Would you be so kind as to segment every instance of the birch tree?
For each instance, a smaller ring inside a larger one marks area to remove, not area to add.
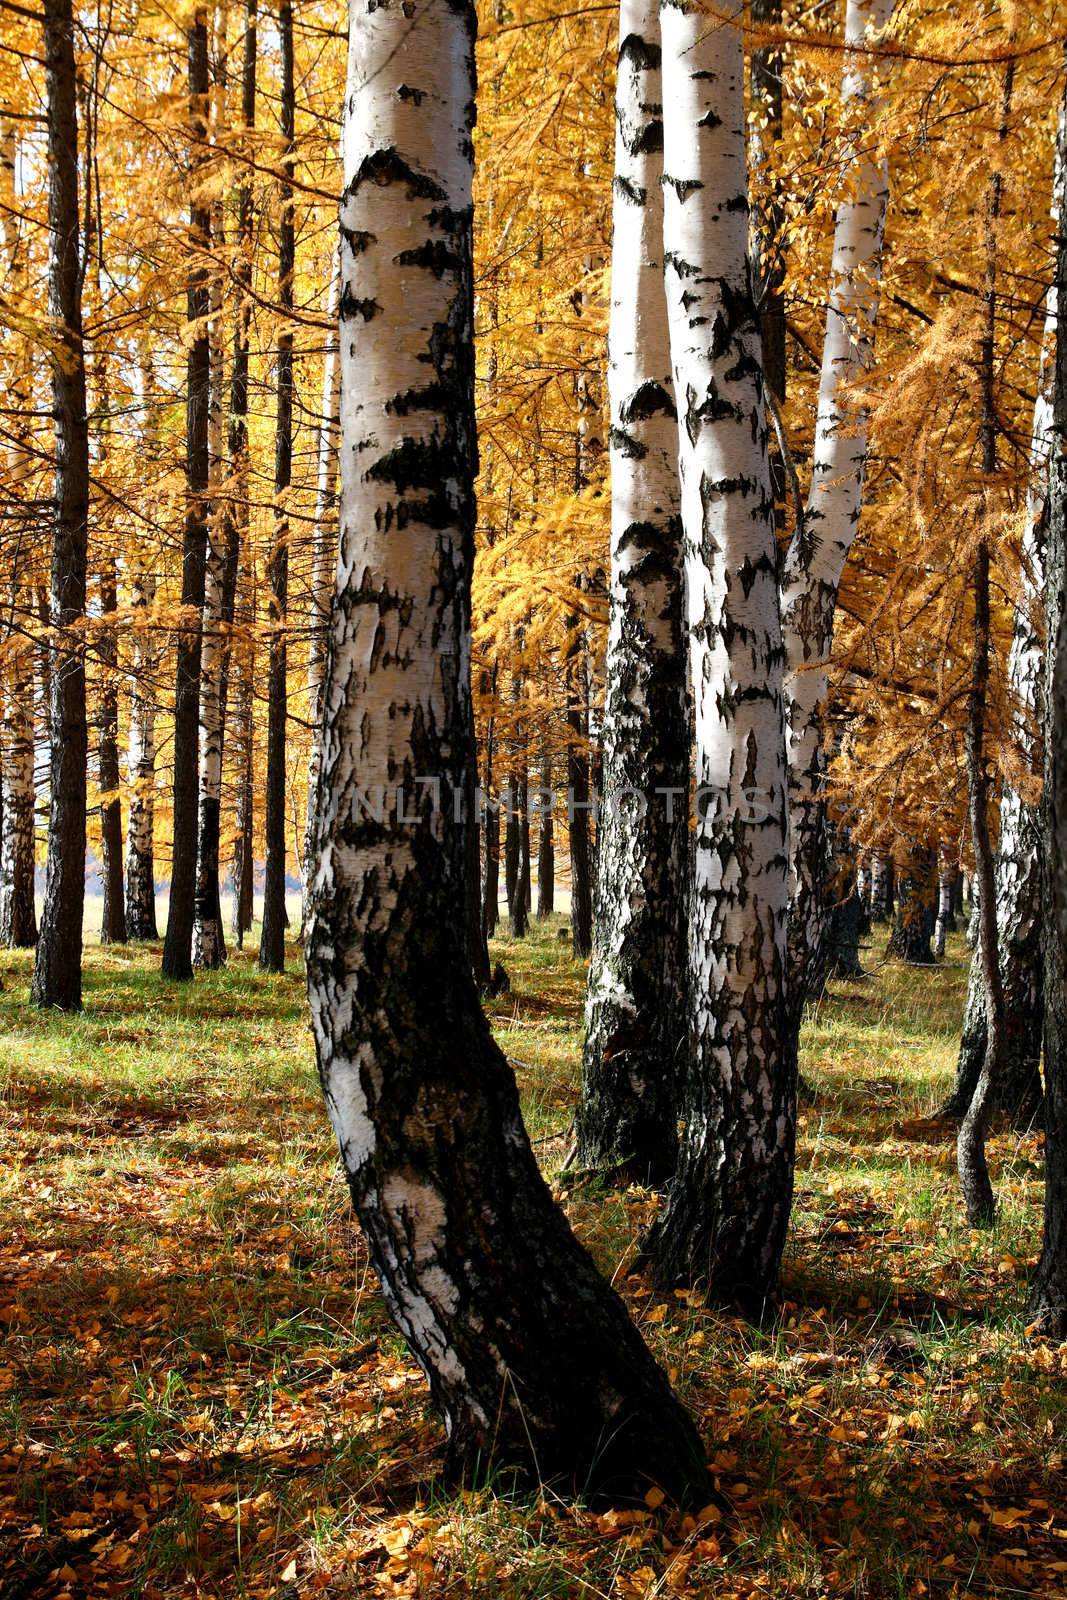
[[[1008,779],[1002,790],[996,868],[995,899],[1004,1008],[1000,1080],[994,1087],[998,1105],[1024,1126],[1032,1120],[1042,1099],[1040,1071],[1044,1007],[1043,970],[1041,942],[1042,850],[1039,803]],[[1055,438],[1052,413],[1057,320],[1056,281],[1048,288],[1040,369],[1030,451],[1030,478],[1021,553],[1019,593],[1014,608],[1008,674],[1014,740],[1022,767],[1030,772],[1035,787],[1040,784],[1042,764],[1040,729],[1044,660],[1042,616],[1050,466]],[[971,1104],[987,1049],[986,990],[979,956],[971,964],[955,1083],[942,1115],[963,1117]],[[1053,223],[1056,227],[1063,178],[1058,169],[1054,175]]]
[[[86,779],[88,748],[84,652],[77,630],[86,610],[89,462],[79,246],[76,72],[71,0],[43,0],[47,90],[49,201],[48,305],[55,428],[55,484],[53,504],[50,621],[54,634],[51,665],[50,761],[51,793],[45,899],[30,996],[37,1005],[75,1011],[81,1004],[81,963],[86,847]]]
[[[804,514],[789,547],[782,580],[782,619],[787,665],[791,838],[790,989],[796,1026],[807,992],[821,967],[824,930],[823,887],[828,849],[823,793],[826,765],[823,716],[838,589],[859,521],[868,445],[867,419],[854,390],[870,368],[879,295],[883,235],[888,194],[887,164],[872,144],[876,109],[870,46],[889,20],[895,0],[848,0],[845,25],[846,61],[842,84],[843,111],[853,119],[852,143],[842,180],[843,191],[836,214],[810,489]]]
[[[280,117],[283,151],[281,167],[278,277],[281,324],[278,336],[273,540],[268,565],[271,628],[269,649],[264,891],[259,968],[277,973],[284,970],[286,913],[285,900],[286,859],[285,772],[285,744],[287,709],[287,619],[289,568],[289,497],[292,479],[294,379],[292,318],[295,241],[292,176],[295,113],[292,10],[289,0],[281,0],[278,10],[281,63]]]
[[[5,665],[0,677],[2,764],[2,823],[0,827],[0,945],[31,949],[37,937],[34,889],[35,799],[34,768],[33,652],[14,620],[31,606],[29,529],[20,524],[15,527],[10,559],[5,565],[7,624],[4,629]],[[8,329],[7,342],[12,358],[7,377],[10,420],[7,448],[9,479],[16,504],[23,498],[34,465],[25,420],[31,409],[32,361],[28,339]],[[9,304],[19,308],[26,291],[25,249],[19,235],[16,177],[18,142],[14,123],[0,119],[0,245],[5,273],[5,294]]]
[[[153,636],[152,614],[156,588],[155,576],[139,562],[131,583],[130,599],[132,615],[132,677],[128,755],[129,796],[126,849],[126,911],[127,933],[130,940],[152,940],[158,937],[155,905],[154,850],[155,756],[155,697],[152,679],[159,660]]]
[[[574,1238],[542,1180],[521,1120],[516,1084],[478,1006],[463,917],[467,822],[452,809],[464,790],[471,760],[470,605],[476,452],[473,399],[472,193],[475,11],[472,3],[407,0],[403,8],[353,0],[350,21],[351,77],[345,112],[342,235],[342,430],[339,557],[325,680],[322,761],[307,935],[308,983],[320,1074],[355,1204],[391,1314],[420,1362],[447,1427],[449,1466],[458,1475],[484,1470],[491,1459],[586,1489],[650,1478],[679,1495],[707,1492],[696,1434],[616,1298]]]
[[[1030,1290],[1028,1314],[1041,1330],[1056,1340],[1067,1337],[1067,322],[1057,314],[1052,402],[1048,527],[1045,580],[1044,737],[1044,793],[1042,815],[1042,843],[1045,857],[1044,894],[1045,1080],[1046,1084],[1044,1229],[1042,1251]],[[1057,155],[1057,215],[1067,217],[1067,117],[1061,117]],[[1056,313],[1067,304],[1067,234],[1058,229],[1054,290]]]
[[[715,1298],[758,1308],[776,1282],[791,1202],[795,1125],[795,1048],[786,1025],[786,951],[788,818],[782,640],[778,606],[777,565],[758,321],[747,262],[748,214],[741,5],[717,10],[714,20],[698,5],[667,3],[661,7],[664,139],[664,252],[671,352],[677,405],[690,681],[694,704],[697,807],[688,961],[691,1067],[681,1098],[685,1122],[675,1179],[647,1247],[660,1282],[706,1282]]]
[[[210,347],[209,343],[210,279],[204,256],[210,241],[210,213],[199,186],[206,142],[206,105],[209,86],[207,11],[198,7],[187,30],[189,112],[191,145],[190,256],[187,284],[187,319],[191,329],[187,358],[186,425],[186,513],[183,541],[181,600],[184,614],[178,637],[174,704],[173,809],[173,848],[169,907],[162,965],[164,976],[179,980],[191,979],[198,835],[198,764],[200,684],[206,556],[209,471],[208,422],[210,391]]]
[[[658,0],[621,0],[616,113],[613,264],[609,340],[610,453],[612,496],[610,617],[605,672],[604,789],[598,834],[596,908],[587,1001],[582,1090],[577,1122],[579,1161],[591,1166],[630,1160],[640,1176],[660,1181],[671,1174],[676,1153],[675,1080],[685,1049],[685,945],[688,755],[686,679],[682,641],[682,568],[678,476],[678,433],[663,282],[663,137]]]

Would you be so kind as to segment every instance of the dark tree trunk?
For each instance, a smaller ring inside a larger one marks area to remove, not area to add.
[[[1057,155],[1057,202],[1060,221],[1055,280],[1052,288],[1060,314],[1057,324],[1049,495],[1049,529],[1046,562],[1046,628],[1044,746],[1045,778],[1042,816],[1044,845],[1045,1051],[1045,1195],[1042,1251],[1030,1290],[1027,1314],[1043,1333],[1059,1341],[1067,1337],[1067,327],[1061,312],[1067,304],[1067,232],[1061,222],[1067,215],[1067,101],[1061,109]]]
[[[98,740],[98,764],[101,795],[101,823],[103,896],[101,943],[127,943],[123,874],[123,833],[121,813],[118,737],[118,650],[114,627],[104,627],[100,632],[98,650],[101,672],[99,687]],[[114,616],[117,609],[117,584],[114,557],[106,554],[103,561],[100,585],[101,609],[104,616]]]
[[[364,403],[344,408],[338,584],[326,671],[324,737],[307,939],[308,982],[320,1073],[353,1197],[389,1311],[422,1367],[446,1424],[450,1473],[483,1478],[498,1465],[537,1483],[629,1493],[654,1480],[681,1499],[708,1493],[699,1439],[616,1297],[575,1239],[542,1179],[521,1119],[515,1080],[480,1011],[465,934],[466,829],[444,821],[468,778],[473,729],[468,675],[475,459],[471,186],[475,9],[410,0],[404,7],[354,6],[342,227],[342,360],[346,393],[359,384]],[[363,812],[358,792],[405,772],[406,822]],[[415,786],[420,772],[440,776],[443,811]],[[430,93],[400,95],[418,70]]]
[[[935,965],[931,941],[934,932],[936,912],[936,856],[930,847],[912,847],[907,858],[894,873],[897,904],[896,919],[888,947],[889,953],[914,965]]]
[[[505,793],[504,880],[506,902],[510,920],[513,925],[516,914],[516,900],[519,880],[521,848],[519,825],[519,808],[518,785],[515,779],[510,778]]]
[[[294,141],[294,79],[292,11],[288,0],[282,0],[278,11],[281,46],[281,125],[285,148],[281,186],[282,208],[279,241],[279,301],[283,320],[278,342],[274,544],[269,565],[271,620],[268,696],[264,901],[259,963],[262,970],[282,972],[285,964],[285,879],[286,875],[285,752],[287,697],[287,659],[286,618],[288,599],[289,540],[288,499],[292,475],[293,384],[293,337],[291,320],[295,255],[295,236],[291,178]]]
[[[209,595],[213,584],[219,584],[217,660],[212,664],[217,676],[217,699],[211,727],[207,727],[211,691],[205,665],[195,906],[194,960],[197,967],[216,968],[225,963],[226,951],[220,889],[222,772],[233,645],[232,638],[243,531],[247,522],[249,346],[253,236],[252,189],[246,173],[237,189],[237,228],[233,271],[236,298],[227,447],[230,485],[214,512],[222,524],[218,550],[208,551]],[[242,126],[247,136],[255,127],[258,39],[258,0],[246,0],[242,74]]]
[[[477,750],[472,753],[467,787],[463,804],[463,815],[467,824],[466,882],[466,908],[468,937],[471,953],[472,972],[479,991],[485,993],[491,988],[492,972],[486,936],[482,920],[480,863],[480,837],[481,829],[476,797],[477,779]]]
[[[173,847],[169,908],[162,963],[163,976],[184,982],[193,976],[192,949],[197,859],[199,718],[202,624],[206,561],[209,464],[208,431],[210,391],[210,350],[209,346],[210,284],[206,254],[210,241],[210,210],[196,194],[190,207],[191,254],[187,295],[187,319],[194,329],[187,356],[186,447],[187,506],[183,542],[181,601],[185,617],[178,636],[174,716]],[[193,179],[205,158],[207,97],[209,91],[207,10],[197,9],[187,35]]]
[[[43,0],[48,119],[49,237],[48,307],[52,332],[52,385],[55,425],[55,483],[52,539],[50,623],[54,632],[51,666],[50,765],[51,785],[45,900],[30,995],[36,1005],[74,1011],[81,1006],[81,958],[85,884],[87,735],[85,665],[78,624],[85,613],[89,463],[79,250],[76,79],[71,0]]]

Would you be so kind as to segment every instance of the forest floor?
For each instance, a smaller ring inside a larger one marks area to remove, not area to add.
[[[968,953],[958,937],[937,971],[884,962],[878,931],[866,981],[838,986],[805,1024],[802,1067],[816,1094],[801,1114],[798,1189],[779,1317],[760,1329],[624,1275],[637,1232],[656,1202],[647,1192],[580,1189],[566,1200],[572,1218],[700,1419],[728,1509],[685,1520],[662,1509],[595,1513],[552,1497],[445,1496],[434,1483],[443,1440],[420,1375],[384,1315],[349,1208],[315,1077],[296,950],[286,977],[263,977],[249,953],[185,989],[161,983],[157,947],[88,951],[85,1013],[70,1019],[28,1008],[29,959],[0,955],[0,1590],[3,1600],[98,1596],[560,1596],[626,1600],[679,1596],[1063,1596],[1067,1591],[1067,1351],[1026,1337],[1024,1283],[1037,1251],[1042,1183],[1039,1138],[1000,1131],[992,1149],[1001,1220],[987,1233],[966,1228],[956,1190],[953,1131],[930,1117],[951,1080]],[[550,1173],[560,1161],[574,1104],[584,977],[553,921],[520,946],[499,942],[513,987],[492,1006],[497,1035],[518,1069],[531,1133]]]

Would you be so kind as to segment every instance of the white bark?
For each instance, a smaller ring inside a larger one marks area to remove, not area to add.
[[[128,935],[132,939],[156,938],[154,902],[154,819],[156,739],[155,734],[155,692],[151,681],[159,663],[153,624],[156,581],[152,572],[134,572],[131,582],[132,630],[132,677],[128,757],[130,793],[127,823],[126,875],[126,910]]]
[[[776,581],[777,568],[759,332],[747,262],[748,215],[741,6],[733,1],[710,21],[704,8],[662,5],[664,128],[664,234],[669,326],[679,422],[679,455],[698,800],[689,959],[693,1074],[679,1165],[654,1252],[664,1277],[711,1279],[713,1293],[760,1302],[775,1281],[791,1199],[795,1100],[795,1055],[784,1023],[788,825],[782,642]]]
[[[676,1137],[674,1077],[683,1062],[686,872],[688,825],[682,796],[688,777],[687,695],[681,632],[682,587],[677,424],[663,278],[663,141],[658,0],[623,0],[620,11],[608,382],[612,503],[610,615],[605,670],[603,800],[597,838],[597,911],[587,1000],[582,1102],[578,1118],[580,1159],[592,1165],[631,1157],[642,1176],[666,1177],[673,1166]],[[669,813],[666,788],[677,791]]]
[[[340,303],[340,258],[338,254],[330,290],[328,314],[331,327],[325,353],[317,454],[317,482],[312,556],[311,603],[307,687],[311,743],[306,799],[307,803],[302,868],[305,897],[311,861],[315,797],[321,763],[321,691],[325,664],[327,627],[329,623],[331,582],[337,558],[336,491],[341,372],[338,322]]]
[[[33,650],[22,630],[22,618],[33,606],[29,566],[32,532],[17,522],[7,530],[10,540],[0,632],[6,637],[2,681],[2,838],[0,842],[0,944],[29,947],[37,940],[34,892],[35,823]],[[31,352],[26,338],[11,328],[5,341],[11,360],[5,378],[12,417],[7,450],[9,491],[13,506],[24,500],[30,506],[29,480],[33,470],[33,456],[23,432],[31,406]],[[25,253],[20,242],[16,177],[18,144],[14,123],[0,120],[0,256],[6,279],[3,289],[9,304],[19,309],[26,289]]]
[[[868,425],[864,404],[854,391],[871,367],[882,263],[882,247],[888,192],[888,165],[875,149],[872,127],[877,113],[870,46],[887,24],[895,0],[848,0],[845,29],[847,54],[842,83],[842,110],[854,127],[836,216],[810,489],[802,525],[795,530],[783,572],[781,605],[787,662],[786,687],[789,724],[792,895],[791,960],[795,1007],[802,1006],[809,967],[819,968],[823,919],[821,884],[825,862],[822,790],[825,766],[822,717],[838,587],[858,526],[868,445]]]

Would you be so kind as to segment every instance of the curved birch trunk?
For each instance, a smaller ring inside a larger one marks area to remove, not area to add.
[[[472,3],[409,0],[400,8],[353,0],[342,208],[342,419],[340,551],[324,690],[323,751],[307,935],[309,991],[321,1078],[352,1193],[389,1310],[425,1372],[448,1433],[450,1469],[484,1474],[493,1460],[536,1478],[597,1488],[650,1479],[679,1494],[706,1493],[699,1440],[615,1296],[575,1239],[541,1178],[521,1119],[515,1080],[481,1013],[470,965],[465,919],[466,823],[452,812],[467,783],[473,738],[469,675],[475,467],[472,257],[471,253],[475,12]]]
[[[156,580],[151,571],[136,572],[131,585],[133,663],[128,756],[130,791],[127,825],[126,866],[126,916],[128,937],[132,940],[155,940],[158,936],[156,917],[154,867],[155,735],[155,696],[151,681],[158,665],[158,652],[155,646],[150,615],[155,602]]]
[[[609,341],[610,448],[612,499],[610,616],[605,670],[604,769],[596,865],[596,909],[587,999],[581,1099],[577,1116],[578,1160],[588,1167],[630,1162],[636,1174],[658,1182],[669,1176],[677,1153],[676,1078],[684,1052],[688,748],[686,677],[682,638],[682,566],[678,471],[678,433],[663,282],[663,139],[658,0],[623,0],[620,13],[616,119],[613,268]]]
[[[1045,1082],[1045,1193],[1042,1253],[1030,1289],[1027,1314],[1042,1332],[1055,1339],[1067,1338],[1067,320],[1057,316],[1052,405],[1047,551],[1045,568],[1044,747],[1044,795],[1041,822],[1045,862],[1044,899]],[[1067,101],[1060,118],[1057,154],[1057,216],[1067,218]],[[1054,282],[1055,312],[1067,305],[1067,234],[1060,228]]]
[[[809,987],[809,974],[821,971],[825,916],[823,889],[828,857],[823,793],[826,765],[823,718],[839,582],[859,524],[869,431],[864,407],[849,392],[871,367],[880,284],[882,243],[888,194],[887,165],[869,152],[870,124],[873,118],[871,57],[865,49],[888,22],[895,0],[847,0],[845,40],[855,51],[847,56],[841,92],[844,112],[855,118],[854,146],[843,176],[845,192],[837,208],[810,490],[802,524],[794,531],[782,577],[782,617],[787,666],[791,835],[790,990],[796,1027]]]
[[[788,813],[782,649],[773,512],[759,334],[746,254],[748,217],[741,7],[732,1],[711,26],[702,6],[663,4],[664,236],[670,339],[677,401],[690,680],[694,699],[697,807],[689,945],[690,1071],[683,1093],[684,1133],[665,1211],[650,1235],[648,1250],[660,1282],[704,1282],[716,1299],[758,1309],[774,1291],[792,1196],[796,1085],[795,1046],[786,1023],[786,926],[788,899]]]

